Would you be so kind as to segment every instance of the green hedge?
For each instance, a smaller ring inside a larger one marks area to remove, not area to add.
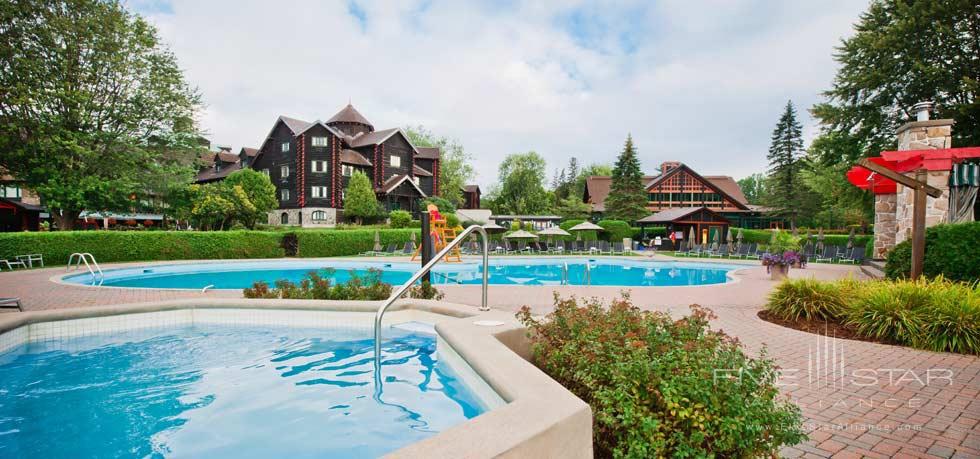
[[[924,275],[931,277],[941,275],[951,280],[970,282],[976,282],[980,277],[980,221],[956,224],[945,224],[927,228],[925,258],[923,268]],[[905,241],[897,245],[886,257],[885,274],[892,279],[908,277],[911,271],[911,241]]]
[[[763,244],[768,244],[772,236],[771,230],[747,229],[740,229],[743,233],[743,242]],[[846,246],[849,235],[845,234],[826,234],[824,237],[824,244],[833,245]],[[874,239],[872,235],[855,235],[854,246],[865,246],[869,241]],[[811,240],[816,241],[816,232],[811,233]],[[739,228],[733,228],[733,234],[737,235],[740,230]],[[801,237],[805,234],[801,233]]]
[[[405,228],[407,229],[386,229],[346,230],[342,231],[330,230],[311,230],[297,231],[298,245],[298,257],[326,257],[355,255],[374,249],[374,236],[377,231],[380,235],[380,240],[383,247],[391,243],[397,243],[400,247],[410,240],[412,232],[416,234],[416,242],[421,241],[421,229]]]
[[[604,229],[600,236],[604,240],[614,242],[621,242],[625,238],[630,238],[632,234],[631,228],[628,222],[620,220],[605,219],[599,221],[597,224]]]
[[[210,232],[188,231],[65,231],[53,232],[0,233],[0,258],[12,258],[17,255],[41,253],[47,265],[65,264],[73,252],[91,252],[100,263],[109,262],[199,259],[271,258],[285,256],[281,244],[284,233],[256,231],[224,231]]]

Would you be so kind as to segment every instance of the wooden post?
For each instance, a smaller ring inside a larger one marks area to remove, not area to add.
[[[921,276],[923,271],[925,244],[925,234],[926,194],[925,187],[921,185],[926,183],[927,177],[927,173],[924,169],[920,169],[915,172],[915,180],[920,183],[914,188],[913,216],[911,242],[912,246],[911,273],[911,278],[916,279]]]
[[[428,212],[421,212],[420,219],[422,230],[420,251],[421,257],[421,265],[424,266],[433,258],[433,243],[431,235],[430,216]],[[431,277],[429,273],[426,273],[422,278],[422,282],[431,282]]]

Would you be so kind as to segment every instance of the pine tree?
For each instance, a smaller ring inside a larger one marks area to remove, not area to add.
[[[800,180],[800,172],[802,164],[802,156],[804,152],[802,134],[802,128],[796,117],[796,113],[791,101],[789,101],[772,134],[771,143],[767,157],[769,161],[769,175],[771,187],[768,203],[773,210],[775,214],[789,219],[795,225],[796,220],[799,216],[804,192],[804,186]]]
[[[650,214],[646,207],[648,201],[648,196],[643,184],[643,176],[633,143],[631,135],[629,135],[613,169],[611,188],[605,203],[605,211],[606,217],[631,222]]]

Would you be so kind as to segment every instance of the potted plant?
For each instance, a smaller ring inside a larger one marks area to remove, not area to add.
[[[767,271],[770,275],[772,280],[779,281],[787,278],[790,266],[798,266],[801,260],[799,254],[794,251],[786,251],[780,254],[766,253],[761,259],[763,265],[767,267]]]

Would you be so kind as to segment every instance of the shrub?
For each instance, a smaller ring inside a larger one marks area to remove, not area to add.
[[[632,236],[632,232],[628,222],[620,220],[600,220],[597,224],[606,230],[601,233],[603,239],[612,242],[622,242],[623,238],[628,238]]]
[[[428,204],[434,204],[438,208],[441,213],[455,213],[457,209],[455,204],[444,198],[437,196],[430,196],[420,201],[421,205],[421,209],[425,210]]]
[[[784,320],[836,320],[842,317],[847,307],[848,295],[852,290],[842,286],[845,284],[818,281],[810,278],[790,279],[780,284],[770,293],[766,307],[767,311]]]
[[[370,269],[364,274],[359,274],[355,271],[349,271],[350,279],[345,283],[334,284],[330,278],[336,273],[334,269],[325,269],[321,271],[311,271],[298,284],[285,280],[279,280],[275,282],[275,288],[270,289],[267,283],[262,281],[255,282],[251,288],[243,289],[244,298],[342,300],[364,300],[375,301],[386,300],[391,296],[393,288],[390,284],[381,281],[383,271],[375,269]],[[432,299],[441,300],[444,294],[427,282],[422,282],[408,290],[409,296],[413,298]]]
[[[281,244],[283,233],[255,231],[87,231],[0,233],[0,258],[12,258],[17,255],[41,253],[47,265],[65,264],[73,252],[90,252],[101,263],[111,262],[200,259],[276,258],[285,256]]]
[[[391,228],[406,228],[411,227],[412,219],[411,213],[403,210],[395,210],[389,213],[390,224]]]
[[[355,255],[374,249],[374,236],[376,232],[380,234],[380,240],[383,247],[395,242],[400,247],[411,240],[411,234],[416,233],[416,241],[420,241],[421,232],[419,228],[408,228],[404,229],[355,229],[339,231],[335,230],[310,230],[296,231],[298,242],[298,248],[297,257],[326,257]]]
[[[409,289],[408,294],[411,298],[441,300],[444,298],[444,294],[437,289],[428,281],[423,281]]]
[[[903,281],[891,283],[869,282],[846,319],[846,323],[852,326],[863,336],[889,342],[916,346],[919,342],[930,304],[931,294],[923,279],[917,282]]]
[[[749,243],[768,244],[771,239],[772,230],[749,229],[741,229],[743,236],[743,242]],[[826,245],[846,246],[849,234],[825,234],[823,243]],[[864,246],[869,240],[873,239],[873,235],[855,235],[854,244],[858,246]],[[816,232],[811,232],[810,242],[816,243]],[[805,233],[801,231],[800,234],[801,243],[805,243]],[[731,228],[736,236],[740,230],[739,228]],[[789,231],[782,231],[788,233],[792,233]]]
[[[533,363],[593,407],[594,443],[597,457],[748,457],[775,456],[781,446],[799,443],[806,438],[800,427],[802,420],[799,409],[781,398],[776,383],[777,371],[773,363],[764,356],[758,359],[748,358],[735,339],[709,329],[710,312],[693,305],[693,314],[675,322],[665,313],[640,311],[626,297],[615,301],[607,308],[594,298],[580,307],[576,298],[561,299],[555,294],[555,310],[544,320],[534,319],[526,306],[517,317],[528,327]]]
[[[446,220],[446,225],[450,228],[454,228],[460,226],[460,221],[458,217],[455,213],[444,213],[443,215]]]
[[[956,281],[973,282],[980,279],[980,265],[977,261],[980,257],[980,221],[955,224],[944,224],[931,227],[926,229],[926,239],[925,258],[923,266],[923,274],[930,277],[941,276]],[[898,279],[908,277],[911,271],[911,241],[902,241],[886,256],[885,275],[891,279]]]

